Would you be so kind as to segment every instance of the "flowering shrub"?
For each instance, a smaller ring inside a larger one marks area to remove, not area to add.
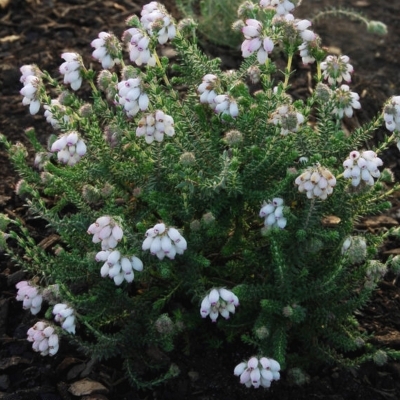
[[[158,359],[149,359],[150,348],[172,351],[175,339],[182,333],[187,340],[198,341],[212,336],[211,321],[232,341],[241,339],[255,353],[232,369],[246,387],[267,387],[280,378],[280,369],[294,371],[328,362],[357,364],[366,360],[383,359],[369,342],[369,336],[359,330],[353,312],[364,306],[389,266],[398,264],[389,259],[387,265],[377,260],[377,250],[387,236],[399,233],[396,227],[382,234],[354,233],[354,224],[360,217],[390,209],[389,196],[399,188],[379,156],[391,143],[399,141],[399,95],[389,99],[380,115],[347,136],[342,128],[343,118],[350,117],[363,105],[357,93],[350,91],[352,67],[347,56],[328,56],[308,20],[295,19],[295,1],[246,2],[240,9],[243,62],[239,70],[222,72],[218,60],[208,60],[192,41],[196,34],[192,21],[175,22],[162,5],[153,1],[144,7],[140,17],[131,16],[121,41],[114,35],[102,31],[91,43],[100,71],[88,70],[80,54],[64,52],[60,72],[64,77],[63,84],[35,66],[21,66],[22,102],[35,115],[43,106],[45,118],[57,133],[45,147],[38,143],[32,130],[27,133],[37,154],[31,167],[24,148],[0,137],[22,179],[17,191],[24,195],[32,212],[44,219],[60,238],[55,248],[41,249],[21,222],[1,216],[2,242],[9,255],[40,282],[42,290],[25,281],[18,283],[17,299],[35,315],[42,313],[62,325],[57,333],[42,320],[28,331],[28,338],[42,355],[57,353],[59,334],[76,334],[73,341],[96,358],[121,357],[129,380],[139,387],[151,386],[177,374],[174,365],[147,383],[135,367],[139,363],[159,370]],[[293,60],[297,54],[305,63],[315,63],[314,89],[308,97],[294,101],[289,92]],[[168,59],[158,57],[158,47],[167,43],[175,48],[179,61],[170,68]],[[375,150],[366,146],[367,140],[384,124],[390,132]],[[288,65],[283,73],[277,71],[273,59],[285,53]],[[53,285],[58,284],[56,299],[41,297]],[[47,85],[53,85],[60,95],[55,99],[50,97]],[[87,104],[78,94],[89,90],[92,102]],[[387,357],[399,357],[397,351],[385,350]],[[247,84],[247,79],[258,86],[254,92]],[[358,357],[345,357],[356,349]]]

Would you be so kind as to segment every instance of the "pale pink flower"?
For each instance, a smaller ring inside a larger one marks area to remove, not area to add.
[[[60,73],[64,76],[64,83],[69,84],[73,90],[78,90],[82,83],[81,68],[82,70],[82,60],[79,54],[70,52],[64,52],[61,56],[66,62],[62,63],[59,69]]]
[[[151,144],[155,140],[158,142],[162,142],[164,138],[164,135],[171,136],[175,135],[174,125],[174,121],[172,117],[166,114],[160,110],[156,110],[154,113],[144,116],[140,119],[138,123],[138,127],[136,130],[136,136],[140,137],[144,135],[146,143]]]
[[[97,38],[91,42],[91,46],[95,48],[91,55],[101,63],[103,68],[107,69],[111,68],[116,64],[120,64],[120,45],[118,39],[113,35],[109,33],[104,32],[100,32]]]
[[[142,244],[142,250],[144,251],[149,250],[151,254],[157,256],[157,258],[161,260],[165,258],[174,259],[177,254],[182,255],[187,248],[187,241],[176,228],[168,227],[163,223],[158,223],[153,228],[149,228],[146,232],[146,237]]]
[[[203,299],[201,303],[200,310],[200,315],[205,319],[208,315],[211,319],[215,323],[219,315],[226,319],[230,319],[230,314],[234,314],[237,306],[239,306],[239,300],[237,296],[232,292],[224,288],[212,288],[209,292]]]
[[[261,0],[259,5],[263,8],[273,8],[275,9],[277,14],[282,15],[284,15],[289,13],[296,7],[293,3],[288,0]]]
[[[268,388],[270,387],[272,382],[280,379],[280,364],[275,360],[271,358],[263,357],[260,358],[256,357],[252,357],[247,361],[242,362],[235,367],[233,374],[240,377],[240,383],[244,384],[248,388],[252,387],[257,388],[261,387]]]
[[[263,28],[262,23],[254,19],[246,19],[246,25],[242,29],[245,39],[241,46],[242,56],[246,58],[257,52],[257,60],[260,64],[264,64],[267,60],[269,55],[272,51],[274,47],[274,43],[269,37],[263,36],[262,32]]]
[[[351,75],[353,71],[353,66],[348,62],[350,61],[349,57],[344,55],[339,57],[331,55],[328,55],[325,60],[326,61],[321,62],[321,67],[323,78],[328,80],[328,83],[331,85],[338,83],[340,84],[343,80],[347,82],[351,82]]]

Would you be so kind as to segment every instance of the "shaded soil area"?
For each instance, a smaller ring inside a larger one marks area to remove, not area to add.
[[[337,400],[352,399],[375,400],[400,399],[400,362],[392,361],[382,366],[369,363],[358,368],[344,370],[329,366],[310,375],[307,383],[300,387],[292,385],[286,373],[269,391],[245,389],[232,374],[236,361],[246,358],[248,350],[238,345],[224,345],[214,350],[205,350],[202,343],[196,343],[188,354],[179,342],[172,354],[151,355],[160,358],[160,363],[172,360],[182,373],[167,384],[152,390],[133,390],[124,378],[119,360],[113,359],[103,362],[88,359],[63,341],[60,352],[53,358],[43,357],[31,351],[31,345],[25,339],[27,330],[35,321],[15,300],[15,284],[25,275],[0,252],[0,339],[0,399],[16,400],[115,399],[219,399],[324,399]],[[90,43],[100,31],[111,31],[120,36],[125,28],[124,20],[141,9],[148,1],[97,1],[15,0],[0,9],[0,131],[12,141],[28,144],[23,130],[34,125],[43,143],[52,131],[41,115],[32,117],[21,103],[19,66],[35,63],[55,76],[61,63],[60,54],[65,51],[76,51],[83,55],[86,65],[92,64]],[[352,89],[361,95],[362,110],[352,119],[345,122],[349,130],[368,120],[381,109],[384,102],[390,95],[400,95],[400,3],[393,0],[365,1],[304,0],[296,15],[309,19],[319,11],[334,6],[352,7],[374,20],[379,20],[388,25],[389,34],[383,37],[369,34],[360,22],[333,17],[322,19],[314,23],[314,30],[321,35],[324,44],[334,52],[349,55],[355,70]],[[358,314],[362,329],[374,334],[377,344],[400,350],[400,281],[388,273],[368,306]],[[18,215],[39,239],[46,237],[46,231],[30,215],[14,191],[18,178],[6,158],[5,152],[0,148],[0,211],[11,216]],[[386,215],[367,219],[358,226],[359,231],[380,230],[398,224],[400,217],[400,200],[394,197],[393,208]],[[226,68],[236,67],[240,61],[240,53],[231,49],[222,49],[210,44],[204,50],[211,55],[221,57]],[[314,67],[305,67],[298,63],[292,90],[293,97],[301,97]],[[400,159],[398,151],[394,146],[384,154],[385,165],[392,168],[400,179]],[[400,244],[393,240],[387,243],[382,252],[383,258],[391,254],[400,254]],[[172,0],[163,3],[177,16],[177,10]],[[383,129],[376,134],[380,140],[386,133]]]

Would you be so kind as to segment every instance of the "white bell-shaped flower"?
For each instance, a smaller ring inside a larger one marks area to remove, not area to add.
[[[71,131],[73,132],[68,132],[59,136],[57,140],[54,141],[51,147],[51,152],[56,152],[58,160],[64,164],[71,166],[75,165],[86,154],[87,148],[85,143],[80,137],[79,133],[75,131]]]
[[[257,388],[261,387],[268,388],[271,386],[272,381],[280,379],[280,364],[275,360],[271,358],[263,357],[260,358],[256,357],[252,357],[247,361],[242,362],[235,367],[233,374],[240,377],[240,383],[244,384],[248,388],[252,387]]]
[[[55,321],[60,323],[63,329],[70,333],[75,334],[76,327],[75,322],[75,320],[74,309],[63,303],[58,303],[53,307],[53,311],[52,312],[55,317],[54,316]]]
[[[187,247],[187,241],[176,228],[168,227],[163,223],[159,223],[146,231],[146,237],[142,244],[142,250],[149,250],[151,254],[156,256],[161,260],[165,258],[174,259],[176,254],[183,254]]]
[[[383,110],[383,115],[386,128],[391,132],[395,131],[395,130],[400,132],[400,96],[392,96],[386,103]]]
[[[112,68],[115,64],[119,64],[120,60],[118,56],[120,55],[120,45],[118,39],[112,34],[105,32],[100,32],[97,39],[95,39],[91,42],[91,46],[95,48],[95,49],[91,55],[101,63],[103,68],[108,69]]]
[[[273,8],[275,9],[277,14],[280,15],[285,15],[289,13],[295,8],[295,4],[288,0],[260,0],[260,7],[265,8]]]
[[[278,227],[282,229],[286,226],[287,222],[283,212],[284,208],[283,199],[279,198],[275,198],[267,204],[265,201],[260,211],[259,216],[264,219],[264,224],[266,228]]]
[[[146,143],[151,144],[155,140],[159,142],[163,141],[164,135],[171,136],[175,135],[174,125],[174,121],[172,117],[166,114],[160,110],[156,110],[154,113],[144,116],[139,120],[138,127],[136,130],[136,136],[140,137],[144,135]]]
[[[117,100],[120,105],[123,106],[124,110],[128,116],[132,117],[136,115],[140,111],[146,111],[149,105],[149,100],[148,96],[144,91],[142,83],[140,78],[129,78],[118,83],[117,87],[118,89],[118,93]]]
[[[27,281],[21,281],[15,285],[18,290],[16,297],[16,301],[23,301],[23,309],[29,309],[34,316],[39,313],[41,309],[41,306],[43,298],[41,293],[39,292],[39,288],[33,285]]]
[[[366,184],[371,186],[374,185],[374,178],[380,178],[380,172],[378,167],[383,165],[382,161],[377,155],[374,151],[368,150],[362,152],[354,151],[350,152],[349,157],[343,162],[343,166],[345,169],[343,174],[344,178],[352,180],[352,185],[356,187],[362,182],[365,182]]]
[[[43,356],[49,355],[52,356],[56,354],[59,348],[59,339],[53,327],[45,322],[39,321],[32,327],[27,331],[27,340],[32,343],[32,349],[37,352],[38,352]]]
[[[168,40],[172,40],[176,35],[176,28],[172,18],[168,13],[163,5],[154,1],[144,6],[141,12],[141,18],[140,20],[143,26],[147,31],[150,36],[156,35],[159,44],[165,44]]]
[[[103,252],[96,253],[96,261],[104,261],[103,258],[109,256],[109,253],[102,253],[109,250],[114,249],[121,240],[123,236],[123,231],[119,224],[115,220],[109,216],[102,216],[89,226],[87,233],[93,235],[92,239],[93,243],[101,243],[102,249]]]
[[[100,274],[103,278],[108,277],[114,280],[115,285],[120,286],[124,281],[131,283],[134,279],[134,270],[139,271],[143,271],[143,263],[138,257],[134,256],[126,256],[122,255],[120,251],[116,250],[102,250],[96,254],[95,259],[99,262],[104,262],[100,270]]]
[[[204,318],[210,315],[212,322],[216,322],[219,315],[226,319],[230,319],[230,314],[234,314],[236,308],[239,304],[239,300],[237,296],[232,292],[224,288],[213,288],[203,299],[201,303],[200,310],[200,315]]]
[[[22,102],[23,105],[29,105],[29,110],[31,115],[35,115],[39,110],[41,105],[39,96],[42,83],[41,76],[40,78],[41,73],[37,67],[27,65],[20,68],[22,75],[20,81],[25,85],[20,91],[20,95],[24,96]]]
[[[79,54],[70,52],[66,52],[60,56],[66,61],[60,65],[59,71],[64,77],[64,83],[69,84],[73,90],[78,90],[82,83],[81,68],[82,70],[82,62],[81,58]]]
[[[301,175],[296,178],[295,183],[298,187],[299,192],[305,192],[309,199],[319,198],[322,200],[326,200],[328,196],[333,193],[333,188],[336,184],[336,179],[331,172],[327,169],[319,165],[307,168]]]

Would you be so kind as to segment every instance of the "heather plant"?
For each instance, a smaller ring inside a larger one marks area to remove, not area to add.
[[[0,138],[21,177],[16,191],[24,197],[31,213],[46,221],[48,231],[58,235],[57,244],[43,249],[20,220],[1,217],[2,243],[10,257],[28,273],[30,279],[17,284],[17,298],[38,320],[27,333],[35,351],[53,356],[66,339],[96,359],[119,357],[132,384],[141,387],[152,386],[180,373],[175,364],[161,365],[159,359],[150,357],[154,348],[170,353],[180,341],[190,353],[191,343],[218,344],[221,339],[249,347],[242,360],[232,360],[232,371],[246,387],[268,387],[286,370],[291,379],[306,382],[307,370],[322,364],[356,365],[365,361],[400,357],[397,351],[372,347],[369,333],[361,331],[354,313],[368,302],[377,284],[389,267],[398,272],[398,259],[379,260],[378,249],[389,235],[398,235],[398,227],[379,233],[355,231],[355,223],[362,217],[390,209],[389,197],[400,188],[381,159],[382,151],[400,140],[400,95],[389,98],[380,114],[348,134],[342,122],[362,107],[362,99],[351,88],[352,67],[349,57],[328,55],[307,20],[296,20],[294,2],[261,0],[258,4],[240,7],[243,65],[237,70],[221,71],[219,59],[207,59],[197,47],[194,22],[186,19],[177,24],[160,3],[152,2],[144,7],[140,16],[130,16],[120,41],[114,34],[102,32],[92,42],[93,58],[103,65],[100,71],[87,69],[79,53],[64,53],[60,71],[63,83],[35,65],[21,66],[23,104],[29,106],[30,114],[37,114],[43,105],[45,117],[55,131],[46,146],[39,143],[32,128],[26,132],[37,155],[32,166],[23,145]],[[312,90],[307,98],[294,100],[290,94],[294,56],[316,66]],[[158,56],[159,47],[167,43],[175,48],[179,59],[171,64],[167,58]],[[384,124],[389,132],[382,143],[371,147],[366,144]],[[278,72],[273,59],[286,55],[287,69]],[[59,96],[51,99],[49,88]]]

